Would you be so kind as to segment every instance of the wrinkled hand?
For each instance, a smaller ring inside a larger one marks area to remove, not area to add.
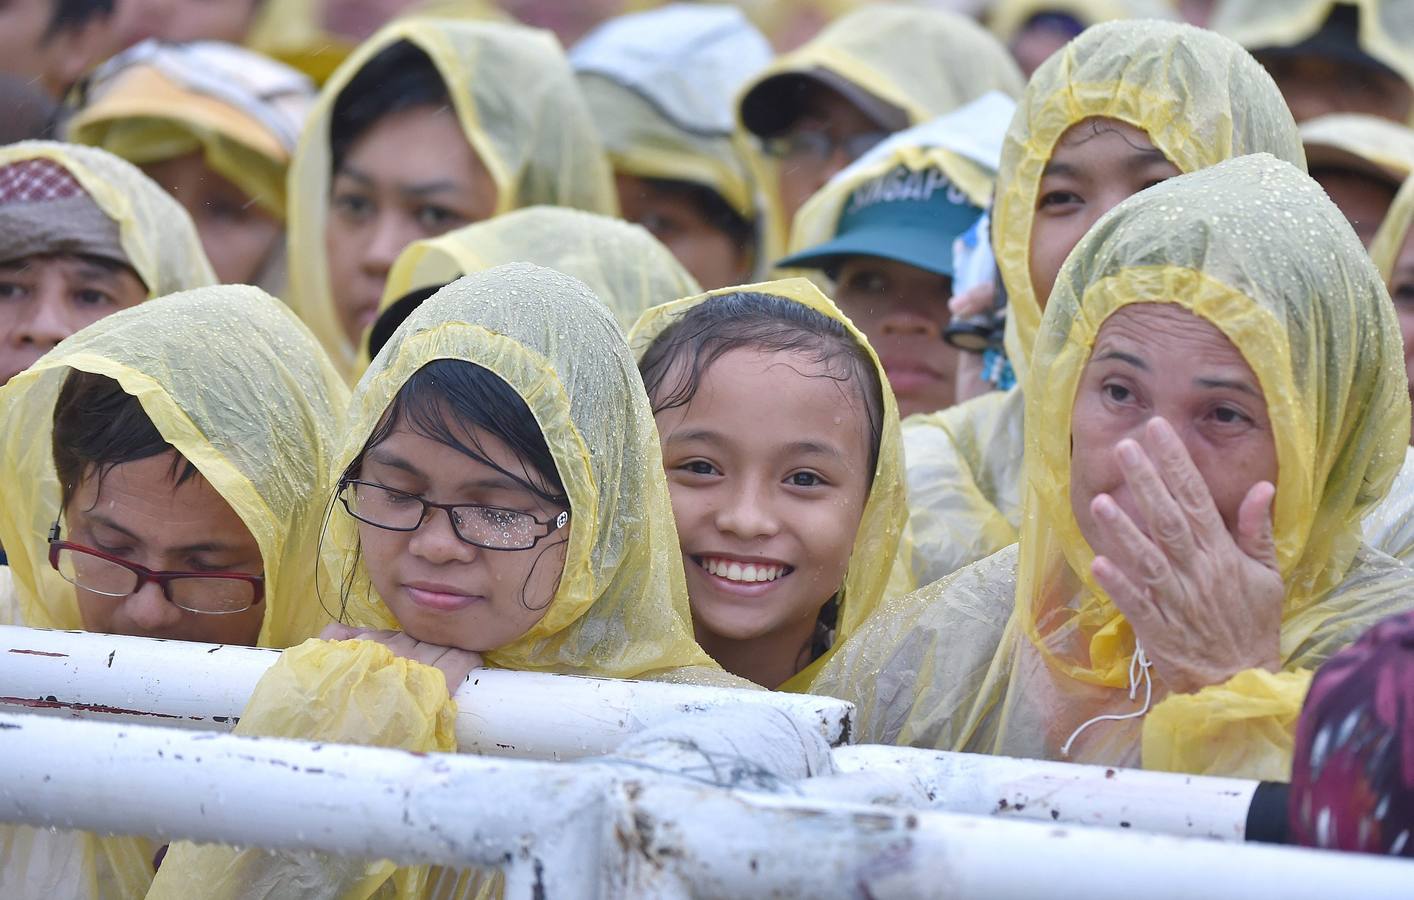
[[[1157,417],[1146,426],[1143,446],[1132,440],[1121,441],[1114,451],[1148,534],[1148,538],[1107,493],[1096,496],[1090,506],[1098,529],[1092,573],[1134,629],[1156,673],[1173,692],[1188,693],[1222,682],[1248,668],[1280,669],[1280,632],[1284,587],[1277,565],[1270,510],[1276,487],[1261,481],[1250,489],[1239,507],[1235,537],[1228,530],[1198,469],[1170,424]]]
[[[385,645],[398,657],[413,660],[438,669],[446,678],[449,694],[453,695],[466,679],[471,670],[483,666],[483,660],[480,653],[418,641],[401,631],[356,628],[339,623],[327,625],[319,637],[325,640],[341,640],[360,639],[373,641]]]

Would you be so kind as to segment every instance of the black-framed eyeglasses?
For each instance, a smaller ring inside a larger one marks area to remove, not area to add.
[[[85,591],[114,598],[125,597],[136,592],[149,582],[158,583],[169,603],[189,612],[213,615],[225,615],[243,612],[263,601],[265,576],[231,572],[197,572],[152,570],[133,562],[93,548],[59,539],[60,525],[56,519],[49,533],[49,563],[68,582]]]
[[[889,136],[888,132],[867,132],[840,138],[818,131],[797,131],[787,135],[763,141],[763,148],[768,155],[781,160],[822,162],[834,156],[837,151],[842,151],[847,161],[854,162]]]
[[[348,513],[361,522],[391,531],[412,532],[421,527],[435,509],[445,511],[457,537],[464,542],[484,549],[499,550],[528,550],[569,522],[569,510],[564,510],[552,519],[540,520],[528,513],[498,507],[469,504],[443,504],[430,502],[417,495],[375,483],[349,479],[340,486],[339,499]]]

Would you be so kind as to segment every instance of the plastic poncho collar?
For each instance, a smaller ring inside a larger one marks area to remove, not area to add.
[[[329,619],[315,597],[319,531],[331,491],[327,475],[341,434],[347,392],[313,337],[280,303],[253,286],[218,286],[182,292],[118,312],[76,333],[0,390],[0,482],[6,486],[0,513],[0,541],[9,553],[24,623],[34,628],[81,629],[74,589],[48,564],[46,536],[59,511],[60,492],[52,455],[51,437],[55,403],[69,372],[82,371],[111,377],[137,399],[162,436],[192,464],[238,514],[260,546],[266,581],[265,614],[257,643],[280,649],[315,635]]]
[[[1288,659],[1334,610],[1330,595],[1346,577],[1361,545],[1361,517],[1383,498],[1403,462],[1408,437],[1409,407],[1399,332],[1392,308],[1377,273],[1344,218],[1314,182],[1268,154],[1256,154],[1167,182],[1124,201],[1091,229],[1065,263],[1043,320],[1026,407],[1026,516],[1022,525],[1016,604],[1034,643],[1071,677],[1109,686],[1123,685],[1134,643],[1129,627],[1088,575],[1093,554],[1081,535],[1070,505],[1070,414],[1079,380],[1099,329],[1111,314],[1131,303],[1174,303],[1211,322],[1236,346],[1256,374],[1266,399],[1279,462],[1273,531],[1279,564],[1287,589],[1282,648]],[[1075,634],[1088,641],[1089,661],[1052,649]]]
[[[766,40],[737,9],[679,3],[654,11],[618,17],[588,34],[569,55],[615,171],[641,178],[683,181],[711,188],[748,222],[756,219],[756,196],[748,165],[734,135],[733,97],[742,84],[768,64],[773,54]]]
[[[519,26],[446,19],[414,18],[393,22],[360,46],[326,83],[307,122],[289,172],[290,304],[321,340],[338,369],[351,376],[357,351],[339,323],[330,289],[324,238],[331,180],[330,126],[333,108],[340,93],[368,61],[392,44],[408,40],[428,55],[448,86],[452,107],[469,144],[485,166],[498,190],[494,214],[537,204],[564,206],[612,215],[618,211],[611,174],[588,111],[560,47],[552,34]]]
[[[415,242],[403,251],[391,269],[380,304],[380,312],[414,290],[448,284],[463,275],[514,262],[524,262],[552,269],[582,281],[610,310],[620,327],[626,331],[647,308],[701,291],[697,283],[668,250],[642,227],[609,217],[558,207],[531,207],[461,228],[436,238]],[[367,338],[361,352],[367,353]]]
[[[1152,142],[1181,172],[1193,172],[1245,153],[1268,152],[1304,169],[1304,157],[1296,126],[1277,86],[1256,61],[1237,44],[1211,32],[1175,22],[1108,22],[1089,29],[1047,60],[1033,75],[1006,136],[993,211],[993,244],[1009,302],[1004,346],[1023,386],[1041,314],[1041,300],[1034,295],[1029,270],[1031,235],[1041,175],[1060,137],[1072,126],[1091,117],[1113,118],[1145,131]]]
[[[507,382],[530,406],[551,450],[571,505],[570,536],[560,585],[544,617],[521,638],[485,655],[489,664],[502,668],[632,678],[688,667],[718,668],[694,642],[677,537],[654,423],[641,380],[620,331],[606,307],[581,281],[550,270],[519,262],[468,275],[441,289],[414,311],[375,358],[353,393],[347,439],[333,469],[336,478],[356,457],[402,385],[423,366],[437,359],[461,359],[483,366]],[[360,561],[348,589],[348,619],[355,625],[397,628],[396,619],[373,590]],[[353,558],[358,533],[351,516],[335,514],[325,536],[338,572]]]
[[[1173,3],[1168,0],[1000,0],[993,7],[987,18],[987,24],[1000,40],[1010,43],[1035,16],[1045,13],[1059,13],[1072,17],[1086,27],[1113,20],[1146,19],[1177,20],[1177,15]]]
[[[851,552],[843,586],[837,597],[839,605],[835,635],[831,648],[781,686],[781,690],[803,692],[846,639],[860,627],[899,583],[891,581],[895,564],[903,550],[903,533],[907,515],[903,475],[903,455],[897,406],[880,361],[863,333],[859,331],[831,300],[805,279],[795,278],[722,289],[653,308],[644,314],[628,335],[635,356],[641,359],[660,335],[698,305],[712,301],[716,297],[744,292],[766,294],[799,304],[843,325],[850,336],[868,352],[883,389],[883,424],[877,462],[871,486]]]
[[[103,212],[118,225],[120,242],[127,261],[147,288],[149,298],[217,283],[191,218],[178,202],[131,164],[101,149],[47,141],[25,141],[0,148],[0,167],[23,160],[41,158],[54,161],[69,171]]]
[[[285,214],[286,170],[316,90],[304,74],[249,50],[215,41],[165,45],[149,39],[108,60],[86,82],[83,107],[67,124],[68,137],[76,143],[99,146],[137,165],[155,163],[200,150],[209,166],[239,187],[269,213],[282,220]]]
[[[1407,82],[1414,83],[1414,16],[1409,15],[1409,7],[1400,0],[1219,0],[1214,8],[1209,27],[1256,51],[1273,47],[1287,47],[1301,43],[1317,33],[1338,5],[1353,6],[1359,10],[1358,42],[1362,51],[1392,70]]]
[[[881,3],[871,4],[839,18],[808,43],[776,60],[740,91],[736,102],[738,131],[749,146],[753,139],[741,118],[742,100],[757,86],[775,76],[826,69],[905,113],[910,127],[934,118],[994,90],[1012,97],[1020,96],[1025,82],[1011,56],[990,33],[965,16],[931,9]],[[777,165],[757,151],[752,156],[767,218],[763,232],[763,253],[770,259],[778,258],[788,243],[790,222],[784,219],[779,198]]]

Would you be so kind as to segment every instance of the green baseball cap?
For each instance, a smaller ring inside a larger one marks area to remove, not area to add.
[[[983,212],[936,166],[915,171],[902,164],[887,173],[865,182],[852,192],[840,216],[834,239],[780,260],[777,265],[783,268],[817,268],[829,271],[838,267],[846,256],[875,256],[950,277],[954,274],[952,242],[974,224]]]

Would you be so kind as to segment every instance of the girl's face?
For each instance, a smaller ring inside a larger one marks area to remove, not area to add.
[[[465,542],[454,532],[447,510],[432,510],[415,532],[397,532],[358,521],[362,556],[368,577],[405,632],[420,641],[479,652],[493,651],[521,637],[543,617],[554,597],[564,565],[571,522],[526,550],[490,550]],[[487,506],[527,513],[542,522],[554,520],[564,510],[491,467],[454,448],[412,432],[401,424],[364,456],[359,479],[439,503]],[[505,470],[520,473],[528,469],[504,442],[479,428],[466,429],[467,446],[479,446],[486,457]],[[531,470],[530,481],[538,483],[542,478]]]
[[[1064,261],[1078,242],[1103,214],[1137,192],[1182,173],[1152,143],[1145,132],[1129,124],[1106,118],[1085,119],[1065,131],[1057,142],[1039,181],[1031,233],[1030,270],[1033,291],[1039,305],[1044,308]]]
[[[728,351],[703,372],[694,398],[684,406],[664,410],[656,415],[696,629],[708,651],[727,642],[753,641],[763,650],[789,651],[792,662],[812,633],[820,608],[841,588],[869,490],[871,439],[865,402],[856,379],[842,379],[839,365],[821,364],[804,355],[745,348]]]
[[[325,237],[330,287],[339,321],[350,340],[357,343],[375,320],[387,275],[402,250],[414,241],[435,236],[490,217],[495,211],[498,193],[493,179],[467,140],[455,115],[450,110],[416,107],[388,114],[356,141],[332,180]]]

